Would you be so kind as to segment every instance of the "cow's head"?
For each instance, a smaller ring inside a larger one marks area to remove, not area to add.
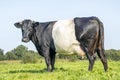
[[[17,28],[21,28],[22,32],[22,41],[24,42],[28,42],[32,39],[31,38],[35,31],[34,27],[38,25],[40,23],[27,19],[25,20],[21,21],[23,22],[18,22],[14,24]]]

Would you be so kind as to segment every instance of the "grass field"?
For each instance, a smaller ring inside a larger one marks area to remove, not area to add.
[[[45,69],[46,66],[43,60],[41,63],[33,64],[22,64],[18,61],[5,61],[0,62],[0,80],[120,80],[120,64],[119,60],[118,62],[112,61],[108,61],[109,67],[108,71],[106,72],[104,72],[103,67],[100,61],[99,60],[95,62],[94,68],[92,72],[87,71],[88,65],[88,61],[84,60],[86,61],[78,61],[72,62],[65,60],[57,60],[55,66],[56,68],[54,72],[47,72]]]

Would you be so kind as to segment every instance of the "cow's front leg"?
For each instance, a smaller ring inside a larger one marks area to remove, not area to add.
[[[50,59],[49,59],[46,57],[45,59],[47,67],[47,71],[50,72],[51,72],[50,65],[51,67],[50,63]]]
[[[51,67],[51,62],[50,55],[49,48],[44,48],[44,55],[47,68],[47,72],[48,70],[50,73],[51,70],[50,65]]]
[[[55,50],[50,50],[51,60],[51,64],[52,70],[51,68],[52,72],[55,68],[54,69],[55,59],[55,54],[56,54]]]

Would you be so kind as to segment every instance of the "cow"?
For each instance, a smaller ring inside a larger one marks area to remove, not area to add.
[[[65,54],[74,54],[82,56],[87,56],[87,57],[89,61],[89,65],[88,70],[91,71],[92,71],[95,59],[95,53],[97,53],[100,59],[103,64],[105,72],[108,68],[107,59],[105,54],[104,45],[104,29],[103,24],[99,19],[98,17],[92,16],[90,17],[77,17],[70,19],[54,21],[43,22],[39,22],[28,19],[26,19],[20,22],[16,22],[14,25],[18,28],[21,28],[22,32],[22,40],[23,42],[27,42],[32,41],[34,44],[39,54],[45,58],[46,65],[47,67],[47,71],[52,71],[56,68],[54,68],[55,60],[55,55],[56,53]]]

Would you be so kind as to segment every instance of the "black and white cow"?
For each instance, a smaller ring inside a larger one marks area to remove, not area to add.
[[[105,54],[104,47],[104,30],[102,22],[96,17],[80,17],[82,18],[77,17],[76,18],[65,20],[54,21],[48,22],[36,22],[28,19],[21,21],[23,22],[18,22],[14,24],[17,28],[21,28],[22,32],[22,37],[23,35],[22,41],[24,42],[28,42],[31,40],[34,44],[36,47],[36,48],[40,55],[44,57],[46,62],[48,72],[54,70],[55,56],[56,53],[69,54],[75,54],[83,56],[86,55],[89,61],[89,66],[88,70],[92,71],[94,65],[95,57],[94,53],[98,52],[97,53],[103,64],[105,72],[108,68],[107,61]]]

